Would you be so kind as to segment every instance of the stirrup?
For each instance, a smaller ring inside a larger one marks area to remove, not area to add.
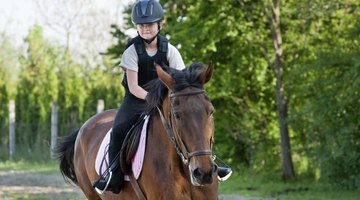
[[[108,181],[107,181],[105,186],[102,190],[96,187],[97,186],[94,187],[97,193],[99,194],[103,194],[107,189],[112,178],[112,171],[109,171],[109,176]]]
[[[213,162],[218,166],[218,180],[219,182],[223,182],[227,180],[232,174],[232,170],[230,166],[229,166],[222,160],[215,155],[212,155]]]
[[[227,180],[232,174],[232,172],[231,168],[223,167],[219,167],[218,170],[218,180],[219,182],[223,182]]]

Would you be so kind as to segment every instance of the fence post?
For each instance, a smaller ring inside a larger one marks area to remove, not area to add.
[[[98,99],[97,106],[97,113],[99,113],[103,111],[104,111],[104,101],[105,100],[101,99],[99,101]]]
[[[52,106],[51,119],[51,140],[50,157],[53,158],[54,158],[54,150],[57,144],[58,130],[58,117],[57,106],[56,102],[53,102]]]
[[[13,159],[15,155],[16,148],[15,135],[15,120],[16,116],[15,111],[15,102],[14,100],[10,100],[9,105],[9,153],[10,159]]]

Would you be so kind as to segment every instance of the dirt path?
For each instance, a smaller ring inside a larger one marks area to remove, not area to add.
[[[63,178],[60,174],[46,173],[23,171],[8,171],[0,170],[0,199],[3,200],[28,199],[35,199],[36,196],[40,199],[59,200],[81,200],[85,199],[85,198],[78,187],[70,185],[64,182]],[[219,200],[266,200],[263,198],[248,198],[237,195],[220,195]]]
[[[42,199],[50,199],[48,200],[57,199],[61,200],[80,199],[85,199],[78,188],[65,183],[61,175],[57,174],[44,173],[24,171],[4,171],[0,170],[0,199],[2,200],[25,199],[30,196],[34,196],[38,195]]]

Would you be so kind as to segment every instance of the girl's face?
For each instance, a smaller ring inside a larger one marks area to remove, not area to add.
[[[158,23],[156,22],[152,23],[144,24],[138,24],[137,26],[137,30],[140,36],[145,39],[151,39],[156,36],[156,35],[158,32]]]

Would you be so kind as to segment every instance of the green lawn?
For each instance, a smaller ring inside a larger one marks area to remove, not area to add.
[[[332,187],[332,186],[321,183],[301,180],[286,183],[280,180],[267,180],[270,178],[265,178],[261,176],[248,173],[237,174],[235,171],[234,173],[226,182],[220,183],[220,193],[227,194],[239,194],[244,196],[253,197],[269,197],[282,200],[356,200],[360,199],[360,190],[344,190]]]
[[[22,160],[14,162],[10,161],[0,162],[0,170],[5,170],[30,171],[37,172],[52,173],[59,172],[59,168],[57,163],[55,161],[45,162],[33,162],[23,161]]]

